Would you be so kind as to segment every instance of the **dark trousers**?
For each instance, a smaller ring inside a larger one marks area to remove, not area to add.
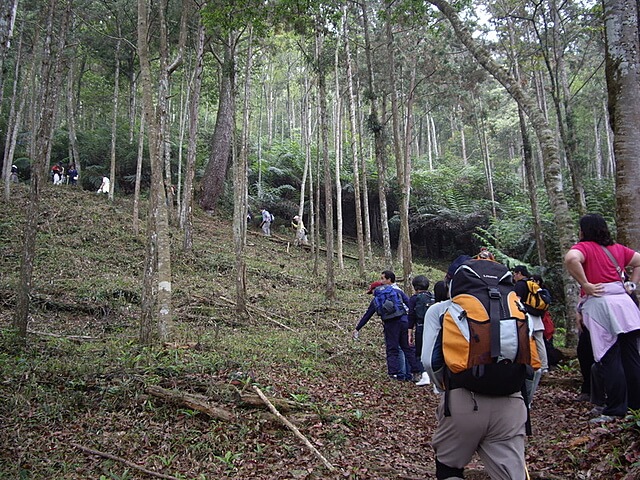
[[[415,337],[415,351],[416,359],[421,372],[425,370],[421,362],[423,339],[424,324],[416,324]]]
[[[581,393],[591,394],[591,370],[594,360],[590,335],[587,329],[583,328],[578,339],[577,352],[577,356],[583,380],[581,388]]]
[[[628,333],[619,334],[616,342],[607,352],[601,360],[602,372],[604,380],[604,386],[606,397],[606,406],[602,414],[616,416],[625,416],[628,408],[635,409],[640,408],[640,355],[638,351],[638,341],[640,330]]]
[[[411,373],[419,373],[420,369],[416,361],[415,348],[410,346],[408,342],[408,322],[404,316],[402,319],[396,319],[383,321],[385,342],[386,346],[386,357],[388,372],[389,375],[396,375],[401,374],[402,370],[399,360],[399,351],[402,350],[411,368]]]

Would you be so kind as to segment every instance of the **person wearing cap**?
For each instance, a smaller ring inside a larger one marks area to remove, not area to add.
[[[295,246],[302,245],[308,245],[307,231],[300,216],[296,215],[293,219],[291,223],[292,228],[296,231],[296,237],[294,243]]]
[[[527,393],[529,405],[531,405],[532,400],[541,378],[542,374],[548,372],[548,358],[544,340],[544,323],[539,311],[530,305],[525,303],[529,290],[527,283],[531,276],[526,266],[519,265],[513,268],[514,289],[524,306],[526,311],[530,318],[533,331],[532,334],[535,341],[541,364],[541,368],[534,372],[534,376],[532,381],[527,380]]]
[[[415,354],[415,347],[409,344],[407,305],[409,304],[409,298],[395,283],[395,274],[391,271],[385,270],[378,281],[372,283],[366,293],[375,295],[375,289],[390,285],[397,289],[405,306],[405,315],[392,319],[383,321],[383,325],[386,349],[386,358],[388,374],[393,380],[408,380],[412,378],[419,381],[421,369]],[[375,298],[373,297],[367,310],[360,320],[352,333],[354,339],[359,338],[359,332],[377,312]],[[403,372],[404,366],[400,364],[401,350],[410,367],[412,376],[408,378]]]

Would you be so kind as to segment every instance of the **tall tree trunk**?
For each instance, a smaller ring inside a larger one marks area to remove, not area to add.
[[[189,132],[187,156],[185,171],[184,185],[182,207],[180,218],[180,226],[184,231],[184,235],[183,250],[191,252],[193,245],[193,224],[192,220],[193,198],[193,182],[195,175],[195,170],[197,147],[198,119],[198,113],[200,101],[203,71],[204,57],[205,29],[200,17],[198,15],[197,45],[196,48],[196,63],[190,87],[192,91],[190,95],[189,110],[188,116],[189,122]]]
[[[40,212],[39,206],[42,184],[46,182],[46,171],[49,163],[54,127],[55,114],[60,90],[62,75],[62,55],[66,41],[71,10],[71,2],[68,3],[62,17],[58,31],[58,42],[55,57],[52,51],[54,25],[58,8],[57,0],[51,0],[48,11],[46,32],[42,50],[42,60],[39,77],[41,85],[41,91],[38,121],[33,127],[36,127],[34,140],[30,147],[30,155],[33,160],[31,176],[31,187],[26,217],[26,224],[24,229],[23,248],[21,260],[19,289],[16,294],[16,306],[13,325],[21,339],[26,339],[27,326],[33,277],[33,269],[36,252],[36,238]]]
[[[147,235],[147,256],[145,262],[140,330],[140,341],[144,344],[154,343],[153,325],[156,325],[157,338],[162,342],[168,341],[172,333],[171,282],[171,271],[169,231],[163,173],[164,122],[166,121],[166,99],[168,91],[166,55],[160,54],[160,78],[158,82],[157,105],[153,99],[153,88],[147,37],[148,11],[146,0],[138,0],[138,50],[141,68],[141,77],[145,122],[148,127],[151,178]],[[165,2],[159,4],[160,14],[160,37],[161,49],[166,48],[166,25],[164,16]]]
[[[391,108],[393,131],[393,141],[396,164],[396,174],[399,193],[400,191],[399,207],[400,233],[399,237],[398,258],[403,270],[404,287],[406,291],[410,291],[411,285],[412,254],[409,234],[408,211],[409,204],[410,184],[408,177],[410,170],[410,156],[408,151],[403,148],[403,144],[410,141],[410,137],[403,137],[402,133],[399,102],[398,98],[399,94],[395,71],[395,58],[397,54],[395,47],[391,23],[388,19],[385,26],[388,64],[389,85],[391,90]],[[412,97],[415,84],[415,65],[413,65],[409,89]],[[390,14],[391,3],[387,0],[385,7]],[[407,114],[407,126],[409,121],[410,110]]]
[[[242,134],[239,154],[233,159],[234,181],[234,205],[233,228],[234,249],[236,258],[235,264],[236,284],[236,315],[239,320],[246,320],[248,316],[246,301],[246,266],[244,248],[246,242],[247,206],[246,202],[247,196],[248,160],[250,118],[251,75],[253,51],[252,38],[252,28],[249,26],[249,32],[245,70],[242,128]]]
[[[4,0],[0,5],[0,109],[1,109],[4,86],[4,62],[7,53],[10,47],[10,43],[13,33],[18,4],[18,0]]]
[[[113,99],[113,111],[111,135],[110,178],[109,200],[113,201],[114,197],[114,192],[116,180],[116,150],[117,128],[118,113],[119,91],[120,63],[121,33],[119,24],[118,27],[118,38],[116,43],[115,58],[114,86]]]
[[[640,89],[640,41],[638,25],[638,2],[634,0],[603,0],[606,43],[606,74],[611,127],[614,134],[613,140],[616,170],[616,199],[617,237],[618,241],[637,251],[640,250],[640,221],[638,217],[638,208],[640,204],[640,192],[638,188],[640,184],[640,98],[637,93]]]
[[[479,63],[503,86],[525,112],[533,126],[543,151],[543,159],[545,168],[544,179],[552,210],[555,215],[556,234],[562,252],[566,252],[574,243],[576,238],[573,223],[564,193],[558,148],[555,136],[541,110],[530,96],[511,75],[493,60],[490,55],[472,36],[449,3],[444,0],[428,0],[442,12],[452,25],[458,37],[474,56]],[[566,302],[566,318],[573,318],[575,308],[578,298],[578,289],[576,284],[564,269],[563,274],[564,291]],[[567,341],[569,345],[575,343],[575,334],[570,326],[567,330]]]
[[[340,92],[340,66],[339,62],[340,42],[336,42],[334,59],[335,89],[334,118],[335,170],[336,200],[336,226],[337,240],[336,253],[340,270],[344,270],[343,245],[343,223],[342,200],[341,170],[342,158],[342,133],[343,129],[342,114],[342,100]]]
[[[353,175],[356,229],[358,252],[358,265],[360,278],[364,278],[365,272],[365,251],[362,212],[359,160],[361,156],[361,152],[359,139],[360,133],[357,120],[357,105],[354,90],[353,65],[352,66],[347,10],[345,6],[343,13],[343,27],[345,46],[346,78],[348,90],[348,99],[349,117],[351,129],[351,149],[353,157]]]
[[[329,146],[326,80],[326,73],[323,60],[324,52],[324,39],[322,31],[319,28],[316,32],[316,52],[317,71],[320,123],[320,149],[322,153],[323,174],[325,201],[325,238],[327,255],[326,256],[326,290],[325,294],[327,299],[332,302],[336,299],[334,264],[333,194],[331,169],[331,165],[329,155]]]
[[[144,149],[144,135],[145,127],[144,112],[142,112],[139,122],[139,126],[138,147],[137,151],[136,174],[134,190],[133,213],[133,231],[137,236],[139,232],[139,212],[140,198],[141,180]]]
[[[382,233],[384,260],[385,264],[388,268],[392,268],[392,257],[389,232],[388,217],[386,194],[386,158],[385,147],[386,143],[383,122],[379,117],[378,108],[378,100],[374,82],[372,60],[372,49],[369,31],[370,27],[368,17],[367,8],[367,4],[363,2],[362,6],[367,72],[367,76],[370,98],[370,113],[368,121],[368,126],[374,136],[374,144],[376,163],[378,171],[378,187],[380,211],[380,225]],[[384,119],[385,107],[383,98],[383,113],[381,118]]]
[[[76,167],[78,178],[79,180],[82,170],[80,163],[80,157],[77,138],[76,127],[76,100],[74,97],[75,73],[75,56],[69,60],[69,68],[67,90],[67,112],[68,132],[70,155],[70,162]]]
[[[213,211],[223,191],[225,179],[231,154],[233,131],[233,121],[235,109],[235,52],[238,35],[233,32],[228,35],[227,40],[224,44],[224,59],[220,69],[220,87],[219,102],[214,131],[212,139],[209,160],[202,179],[202,196],[200,200],[201,207],[207,211]]]
[[[23,112],[27,96],[27,89],[23,89],[22,93],[19,96],[18,87],[20,83],[20,77],[22,57],[22,34],[21,34],[14,67],[14,78],[9,112],[7,119],[7,128],[5,138],[5,146],[3,154],[3,165],[2,176],[4,183],[4,198],[7,203],[10,199],[10,189],[11,183],[10,178],[14,155]],[[25,84],[29,85],[29,79]],[[19,106],[15,106],[19,100]],[[31,76],[28,73],[27,77]]]

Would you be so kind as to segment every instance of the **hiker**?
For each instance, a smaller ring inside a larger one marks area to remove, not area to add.
[[[51,170],[51,174],[52,180],[54,185],[61,185],[63,181],[64,169],[62,166],[60,162],[58,162],[53,166]]]
[[[18,175],[18,168],[14,163],[11,167],[10,180],[11,183],[18,183],[19,180]]]
[[[98,194],[102,193],[109,194],[110,188],[110,181],[108,177],[104,176],[103,178],[102,176],[102,182],[99,188],[96,193]]]
[[[262,219],[260,225],[261,228],[264,236],[271,236],[271,233],[270,226],[274,218],[266,209],[262,209],[261,212]]]
[[[387,372],[390,378],[396,380],[419,380],[421,369],[415,357],[415,347],[409,345],[407,306],[410,298],[395,284],[395,275],[392,271],[386,270],[381,273],[380,280],[371,284],[367,293],[373,293],[374,297],[371,301],[367,310],[359,321],[352,334],[354,339],[359,338],[359,332],[376,313],[382,318],[386,349]],[[400,349],[410,365],[411,375],[403,374],[403,367],[400,363]]]
[[[532,278],[525,265],[517,265],[513,270],[514,288],[531,320],[533,336],[541,364],[541,369],[535,371],[533,379],[527,382],[527,395],[530,406],[542,375],[548,372],[549,365],[544,340],[544,324],[541,317],[544,315],[544,310],[535,307],[541,306],[535,303],[531,298],[530,289],[535,289],[536,287],[529,284],[529,282],[535,283]],[[536,283],[537,288],[541,287]]]
[[[446,281],[451,299],[434,303],[427,311],[425,318],[422,361],[433,382],[442,393],[437,411],[438,425],[431,442],[435,451],[437,479],[461,479],[466,466],[477,451],[489,476],[495,480],[524,480],[526,475],[525,456],[525,436],[528,424],[527,408],[522,393],[526,373],[537,360],[535,345],[528,332],[526,315],[520,310],[508,268],[492,260],[474,259],[464,255],[455,259],[447,271]],[[500,332],[514,332],[509,336],[498,336],[497,346],[491,328],[497,321],[500,325]],[[481,317],[496,311],[497,316]],[[470,335],[478,341],[472,344],[469,340]],[[466,318],[477,320],[473,325]],[[475,325],[483,328],[474,331]]]
[[[294,243],[295,246],[302,245],[308,245],[307,231],[300,216],[296,215],[293,219],[291,223],[292,228],[296,231],[296,237]]]
[[[625,416],[629,408],[640,409],[640,355],[638,351],[638,340],[640,336],[640,311],[630,296],[636,289],[635,283],[640,280],[640,254],[625,246],[614,242],[604,218],[598,214],[587,214],[580,219],[579,241],[565,255],[564,264],[571,276],[581,285],[581,299],[577,308],[579,319],[589,332],[594,359],[603,378],[606,403],[601,414],[591,419],[590,423],[602,423],[611,421]],[[625,267],[632,267],[630,281],[626,280]]]
[[[422,342],[424,327],[424,317],[429,307],[435,302],[433,294],[428,291],[430,283],[427,277],[423,275],[418,275],[411,281],[415,292],[409,299],[408,307],[409,329],[409,343],[415,345],[415,352],[417,361],[421,369],[421,376],[416,385],[421,386],[430,384],[429,376],[422,368],[421,360],[422,346]]]
[[[75,164],[71,164],[68,169],[68,174],[67,176],[69,184],[73,186],[77,185],[78,176],[78,172],[75,166]]]

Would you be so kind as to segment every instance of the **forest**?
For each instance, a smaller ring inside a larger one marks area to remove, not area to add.
[[[119,381],[139,374],[140,363],[160,362],[156,348],[172,348],[175,354],[201,355],[181,346],[195,344],[218,355],[217,342],[232,351],[234,360],[209,359],[219,371],[251,369],[232,345],[236,329],[255,329],[257,305],[269,300],[260,290],[263,281],[283,305],[270,306],[281,320],[297,316],[289,286],[302,281],[317,301],[308,318],[327,315],[310,333],[349,329],[363,299],[355,296],[386,268],[394,269],[407,293],[416,274],[439,280],[451,260],[461,253],[473,255],[485,246],[507,266],[522,265],[543,276],[552,294],[557,343],[571,352],[577,340],[573,320],[580,289],[561,264],[563,256],[578,238],[577,219],[585,213],[602,213],[618,242],[640,251],[638,167],[640,156],[640,42],[637,1],[617,0],[592,1],[450,2],[443,0],[326,1],[254,0],[220,2],[124,0],[7,0],[0,5],[0,151],[2,155],[2,286],[6,300],[0,307],[5,368],[8,384],[18,379],[17,352],[29,352],[23,378],[29,377],[30,364],[57,349],[81,358],[96,348],[74,350],[83,337],[133,342],[109,347],[140,358],[116,375]],[[194,274],[224,278],[226,304],[206,300],[199,281],[185,277],[190,265]],[[52,391],[11,391],[12,401],[54,402]],[[310,236],[308,248],[293,246],[292,217],[302,218]],[[275,215],[273,240],[259,238],[257,225],[263,208]],[[65,383],[95,375],[105,365],[90,364],[84,373],[63,365]],[[231,443],[217,454],[230,476],[239,475]],[[119,250],[135,250],[130,265],[104,250],[97,239]],[[615,472],[634,471],[637,461],[622,449],[611,463],[626,459]],[[133,410],[149,378],[124,393]],[[199,368],[193,362],[175,372],[182,382]],[[327,368],[314,349],[313,363],[302,373]],[[107,287],[90,278],[94,269],[114,284]],[[589,468],[576,462],[558,473],[584,472]],[[34,329],[53,312],[61,322]],[[344,338],[327,358],[343,357]],[[29,469],[13,465],[11,473],[29,478]],[[383,474],[352,473],[357,478],[386,478]],[[575,373],[575,361],[568,359],[563,373]],[[95,266],[106,260],[123,273]],[[380,362],[373,342],[366,354]],[[66,172],[54,186],[54,168]],[[77,408],[98,408],[94,398]],[[573,449],[598,443],[589,437]],[[198,476],[185,464],[185,479]],[[225,246],[212,245],[209,233]],[[97,194],[106,177],[107,192]],[[36,468],[33,479],[47,475]],[[290,262],[303,263],[290,272]]]

